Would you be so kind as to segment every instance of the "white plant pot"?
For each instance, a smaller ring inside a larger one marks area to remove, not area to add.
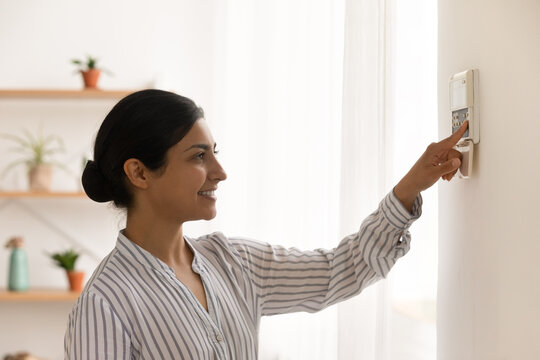
[[[51,187],[52,177],[52,166],[48,165],[41,164],[34,167],[30,170],[29,175],[29,183],[30,191],[50,191]]]

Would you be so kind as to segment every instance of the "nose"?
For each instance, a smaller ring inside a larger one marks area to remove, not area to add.
[[[225,171],[217,159],[215,161],[215,167],[213,173],[212,171],[212,176],[214,180],[222,181],[226,179],[227,177],[227,175]]]

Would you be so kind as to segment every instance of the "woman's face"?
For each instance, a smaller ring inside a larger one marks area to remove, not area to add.
[[[149,190],[154,209],[160,212],[162,216],[170,217],[174,221],[178,220],[182,222],[201,219],[210,220],[216,216],[216,195],[212,192],[217,189],[219,182],[226,179],[227,175],[219,163],[214,153],[216,145],[206,122],[203,118],[197,120],[191,129],[181,141],[167,151],[167,164],[165,170],[162,174],[152,178],[152,184]]]

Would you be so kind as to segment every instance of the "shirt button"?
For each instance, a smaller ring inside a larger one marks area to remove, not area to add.
[[[222,338],[221,334],[217,334],[216,336],[216,340],[219,342],[223,341],[223,336]]]

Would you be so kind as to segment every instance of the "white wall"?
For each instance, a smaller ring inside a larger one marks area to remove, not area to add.
[[[540,176],[540,100],[540,2],[536,0],[507,1],[503,0],[439,0],[439,136],[446,137],[450,132],[448,97],[448,76],[468,68],[478,68],[480,73],[480,115],[481,119],[480,144],[475,147],[475,167],[472,179],[440,184],[439,189],[439,278],[438,301],[438,360],[520,360],[540,358],[540,344],[537,339],[540,329],[540,288],[539,284],[540,266],[540,229],[538,222],[540,191],[538,187]]]
[[[80,78],[74,72],[76,68],[69,61],[74,58],[81,58],[88,54],[98,57],[100,65],[112,71],[114,76],[103,75],[100,81],[103,88],[139,88],[157,86],[176,90],[203,103],[210,102],[210,81],[213,69],[211,44],[214,33],[214,1],[161,0],[150,3],[146,1],[115,1],[97,0],[92,2],[61,0],[46,2],[35,0],[12,1],[0,0],[0,48],[2,52],[0,59],[0,87],[5,88],[76,88],[82,85]]]
[[[0,88],[79,88],[83,85],[69,59],[89,54],[99,57],[102,65],[114,73],[113,77],[103,76],[99,83],[103,89],[135,89],[155,86],[176,91],[193,99],[208,110],[212,97],[213,45],[215,26],[213,1],[159,1],[151,3],[144,1],[110,1],[100,0],[89,2],[65,0],[51,2],[25,1],[0,1]],[[30,264],[30,281],[32,287],[66,288],[65,273],[53,266],[43,252],[60,250],[70,246],[69,241],[28,211],[38,211],[47,222],[80,242],[100,259],[115,246],[116,233],[124,224],[122,214],[105,205],[82,199],[10,200],[0,198],[0,244],[13,235],[24,235]],[[115,104],[116,100],[42,100],[0,99],[0,133],[22,134],[23,127],[35,132],[39,123],[43,123],[44,133],[60,135],[65,140],[67,152],[56,158],[68,166],[77,177],[58,171],[53,175],[53,187],[58,190],[75,190],[79,187],[78,177],[82,155],[90,155],[95,134],[106,113]],[[15,304],[0,302],[0,358],[11,352],[26,350],[45,359],[63,359],[63,337],[68,314],[73,303],[27,303]],[[21,190],[28,186],[22,166],[0,182],[0,190]],[[0,288],[6,288],[9,252],[2,247],[0,254]],[[87,272],[87,280],[98,261],[89,254],[82,254],[79,267]],[[6,151],[10,144],[2,140],[0,144],[0,170],[17,155]]]

